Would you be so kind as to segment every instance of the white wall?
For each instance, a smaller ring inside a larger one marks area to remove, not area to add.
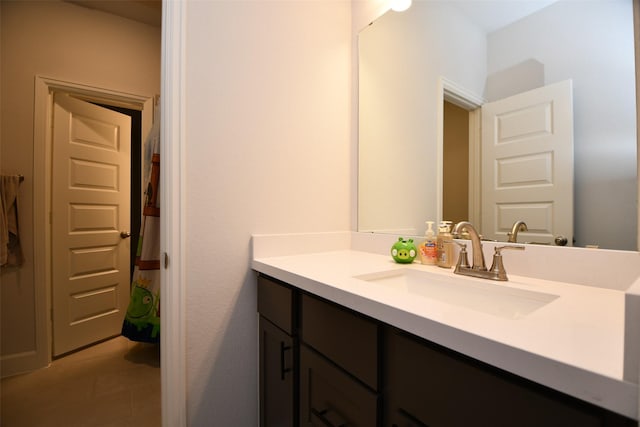
[[[256,280],[250,268],[250,237],[252,233],[266,233],[349,230],[351,220],[351,197],[350,186],[352,159],[350,116],[351,100],[351,17],[349,1],[229,1],[188,2],[186,29],[186,207],[187,241],[186,248],[187,366],[188,424],[195,426],[219,425],[224,426],[258,426]]]
[[[574,156],[575,166],[574,235],[578,246],[597,244],[604,248],[636,250],[637,221],[636,112],[634,49],[632,0],[610,2],[578,1],[564,1],[558,2],[512,25],[489,35],[488,72],[493,73],[531,59],[536,60],[544,66],[545,85],[572,78],[574,90]]]
[[[35,350],[34,298],[36,285],[43,286],[34,282],[34,246],[45,244],[34,241],[33,226],[34,219],[33,180],[34,132],[34,77],[38,75],[136,94],[152,96],[160,92],[160,28],[158,28],[58,1],[2,1],[0,29],[1,47],[0,67],[1,85],[1,111],[0,170],[6,174],[22,174],[26,178],[20,189],[19,221],[25,263],[21,268],[1,271],[1,353],[3,357],[30,353]]]

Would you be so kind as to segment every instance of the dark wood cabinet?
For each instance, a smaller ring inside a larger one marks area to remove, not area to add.
[[[260,401],[260,427],[291,427],[298,426],[298,357],[297,332],[295,311],[296,307],[294,289],[285,285],[261,276],[258,281],[259,339],[259,379]]]
[[[637,425],[632,421],[586,403],[497,369],[393,328],[387,328],[385,355],[385,380],[386,388],[384,410],[384,427],[412,427],[435,426],[464,427],[473,425],[499,427],[554,427],[577,426],[592,427]]]
[[[260,415],[262,427],[293,427],[296,416],[294,408],[294,359],[293,355],[294,347],[294,339],[261,316],[259,321],[260,333],[260,387],[261,409]]]
[[[374,427],[378,425],[377,394],[372,391],[351,376],[345,371],[336,366],[329,360],[302,344],[300,351],[300,379],[301,383],[300,394],[300,426],[331,427]]]
[[[342,427],[376,427],[378,423],[379,377],[378,364],[379,342],[378,338],[380,327],[379,323],[335,304],[304,293],[300,299],[301,332],[300,369],[300,426]]]
[[[258,309],[260,313],[260,371],[261,427],[315,426],[320,427],[463,427],[471,426],[512,427],[564,426],[589,427],[625,427],[638,426],[635,421],[519,377],[445,348],[348,309],[267,277],[260,276],[258,280]]]
[[[374,321],[345,308],[309,295],[301,295],[301,340],[309,346],[374,390],[378,390],[378,335],[380,326],[379,322]]]
[[[258,311],[262,317],[269,319],[272,323],[291,336],[297,334],[297,304],[295,300],[296,294],[296,290],[290,286],[275,280],[262,276],[258,276]]]

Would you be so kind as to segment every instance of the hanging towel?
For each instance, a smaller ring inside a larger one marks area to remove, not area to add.
[[[20,244],[18,221],[18,196],[20,181],[20,176],[3,176],[0,177],[0,199],[2,205],[0,211],[0,266],[4,267],[15,266],[21,266],[24,260]]]

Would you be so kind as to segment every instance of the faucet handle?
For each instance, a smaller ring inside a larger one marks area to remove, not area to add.
[[[504,268],[501,251],[504,249],[519,250],[525,250],[525,246],[517,245],[511,245],[507,246],[499,246],[495,247],[495,251],[493,257],[493,262],[491,267],[489,271],[493,274],[496,280],[506,281],[508,280],[505,268]]]
[[[501,256],[501,250],[505,249],[518,250],[525,250],[526,247],[522,245],[508,245],[506,246],[497,246],[494,248],[494,252],[495,250],[494,256],[497,255]]]
[[[458,272],[462,268],[471,268],[468,261],[467,250],[466,251],[467,244],[465,243],[461,243],[456,241],[452,241],[458,245],[461,249],[459,253],[458,260],[455,268],[454,273]]]

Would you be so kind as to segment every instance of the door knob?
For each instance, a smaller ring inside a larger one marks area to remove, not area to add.
[[[120,233],[120,237],[123,239],[125,239],[131,237],[131,233],[126,231],[121,231]]]
[[[559,235],[555,237],[554,241],[557,246],[566,246],[568,242],[568,239],[565,237],[561,235]]]

